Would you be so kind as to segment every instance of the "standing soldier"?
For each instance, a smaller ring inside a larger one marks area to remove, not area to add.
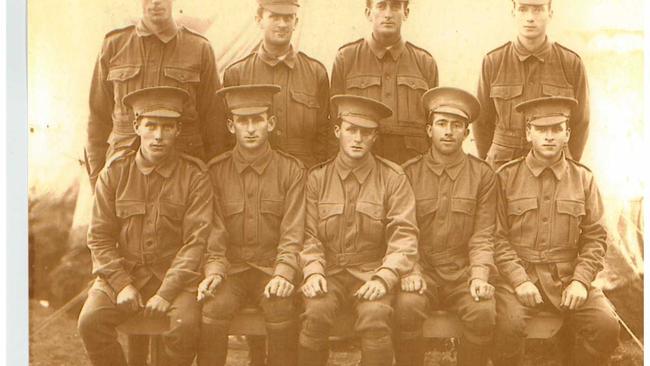
[[[417,258],[417,228],[415,216],[415,202],[412,189],[403,171],[397,164],[375,156],[370,152],[376,139],[379,120],[390,117],[391,111],[386,105],[365,97],[343,95],[334,97],[330,100],[339,112],[334,132],[339,141],[340,151],[336,157],[320,165],[313,167],[309,174],[306,189],[307,210],[305,228],[305,246],[301,255],[305,280],[302,289],[305,299],[305,309],[300,337],[299,366],[326,365],[328,357],[328,335],[337,314],[343,307],[353,306],[356,314],[355,329],[361,337],[361,365],[393,365],[393,349],[391,334],[393,290],[401,276],[410,272]]]
[[[277,85],[251,85],[224,88],[220,91],[232,116],[227,122],[228,130],[236,136],[236,145],[233,150],[215,158],[208,164],[215,195],[222,210],[229,242],[211,240],[209,244],[205,280],[199,285],[199,300],[209,297],[203,307],[203,320],[198,361],[199,366],[225,365],[227,353],[229,324],[234,315],[249,302],[260,305],[265,317],[269,348],[269,362],[273,365],[295,365],[298,325],[293,296],[294,283],[300,280],[299,255],[304,236],[304,184],[305,168],[299,160],[283,152],[271,149],[267,139],[277,122],[272,110],[273,96],[281,90]],[[230,268],[223,263],[225,252]]]
[[[372,33],[367,37],[345,45],[339,49],[334,62],[332,73],[331,94],[348,94],[364,96],[380,101],[392,109],[392,115],[380,121],[378,132],[380,136],[373,150],[376,154],[400,164],[428,150],[429,141],[424,128],[426,119],[421,102],[422,95],[429,89],[438,86],[438,73],[437,66],[432,56],[426,51],[404,40],[401,34],[402,23],[408,19],[409,11],[409,0],[366,0],[365,16],[372,25]]]
[[[517,23],[518,35],[516,39],[490,52],[484,57],[477,95],[482,107],[480,119],[473,124],[473,132],[479,157],[487,160],[494,169],[509,161],[526,155],[531,148],[526,139],[526,124],[522,115],[514,109],[517,104],[527,100],[543,96],[556,96],[571,97],[578,100],[578,105],[569,123],[572,133],[572,139],[568,146],[568,151],[573,159],[580,160],[588,136],[589,118],[588,87],[583,63],[576,53],[561,45],[548,39],[546,29],[552,18],[551,0],[512,0],[512,15]]]
[[[251,84],[273,84],[281,86],[282,90],[273,97],[273,108],[277,121],[274,131],[270,135],[271,146],[296,156],[308,167],[323,161],[335,150],[329,122],[329,83],[326,68],[318,61],[294,49],[291,43],[292,35],[298,22],[297,12],[299,7],[298,0],[258,0],[259,6],[255,19],[263,34],[263,40],[249,55],[229,66],[224,73],[224,87]]]
[[[212,192],[205,166],[200,160],[175,151],[176,140],[181,132],[180,117],[189,96],[185,90],[171,87],[154,87],[136,91],[126,96],[121,103],[132,110],[135,117],[132,127],[140,140],[139,151],[124,151],[112,159],[102,171],[97,182],[88,240],[93,262],[93,274],[97,277],[79,316],[79,332],[92,365],[123,366],[127,364],[117,338],[115,327],[143,308],[145,318],[169,315],[171,329],[163,336],[165,364],[191,365],[195,356],[200,320],[200,308],[195,299],[201,264],[212,221]]]
[[[176,24],[172,17],[172,0],[142,0],[143,17],[136,24],[109,32],[105,38],[93,74],[89,97],[90,113],[87,127],[86,162],[93,188],[98,175],[107,160],[117,152],[126,149],[137,149],[137,138],[132,129],[133,114],[122,102],[124,95],[142,88],[157,86],[171,86],[185,89],[189,94],[179,121],[184,125],[176,143],[177,150],[204,160],[214,157],[224,143],[223,138],[218,131],[220,113],[214,94],[220,87],[213,51],[207,39],[191,30]]]
[[[523,360],[526,322],[542,309],[560,313],[577,336],[569,355],[571,365],[607,365],[610,353],[617,347],[619,328],[617,319],[610,304],[600,289],[592,287],[591,283],[603,267],[606,250],[606,232],[601,198],[592,173],[584,166],[566,157],[563,150],[571,134],[568,124],[571,119],[571,109],[578,106],[576,99],[561,97],[543,97],[519,104],[515,108],[524,117],[527,124],[526,137],[533,147],[528,154],[505,165],[497,172],[500,189],[496,238],[495,262],[504,281],[504,285],[498,284],[496,292],[497,303],[496,350],[495,365],[521,365]]]
[[[493,235],[495,227],[496,193],[496,176],[487,163],[464,152],[461,145],[469,133],[469,124],[479,115],[480,105],[476,98],[467,92],[454,88],[440,87],[428,91],[423,97],[423,104],[428,112],[427,134],[433,140],[430,151],[404,164],[404,169],[413,187],[416,200],[416,212],[420,233],[419,242],[420,264],[413,273],[401,280],[401,291],[396,297],[396,358],[398,366],[424,365],[424,353],[421,324],[427,319],[429,306],[449,308],[458,314],[463,324],[463,335],[457,353],[458,365],[471,366],[487,365],[488,345],[492,340],[496,314],[493,286],[488,283],[490,273],[496,273],[493,257]]]

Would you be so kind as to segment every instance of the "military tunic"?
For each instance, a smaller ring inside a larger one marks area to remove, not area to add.
[[[497,345],[501,354],[523,356],[524,326],[526,321],[542,308],[560,312],[568,317],[577,333],[585,339],[588,349],[578,348],[575,353],[608,354],[617,346],[618,324],[611,307],[601,290],[590,286],[598,272],[602,270],[607,245],[602,202],[593,174],[584,166],[564,156],[554,164],[547,166],[530,153],[526,156],[504,165],[497,173],[500,184],[497,221],[495,262],[504,281],[497,286]],[[588,289],[588,300],[576,310],[567,312],[560,306],[563,290],[573,281],[578,281]],[[546,302],[542,307],[530,308],[520,303],[515,296],[513,289],[528,280],[537,286]]]
[[[579,106],[573,111],[568,126],[573,131],[567,148],[573,159],[580,160],[586,143],[590,118],[587,80],[583,63],[576,53],[557,43],[547,40],[539,49],[533,52],[528,51],[519,41],[509,42],[487,54],[483,60],[477,95],[481,105],[481,117],[471,125],[479,156],[487,161],[496,169],[506,162],[526,155],[531,146],[526,140],[526,124],[523,114],[515,111],[515,106],[524,101],[544,96],[559,96],[576,98]]]
[[[212,210],[212,192],[204,164],[195,158],[174,152],[157,166],[148,167],[140,152],[129,151],[118,156],[110,162],[100,175],[95,193],[92,216],[88,234],[88,242],[93,264],[93,274],[97,277],[79,319],[80,332],[89,356],[94,365],[121,365],[124,360],[117,338],[110,336],[116,326],[132,315],[115,307],[117,294],[130,284],[141,291],[144,303],[155,293],[171,303],[171,330],[164,338],[169,355],[182,364],[190,364],[194,356],[200,310],[195,300],[197,284],[200,278],[200,269],[207,240],[211,230]]]
[[[362,337],[362,360],[388,358],[392,361],[391,322],[393,289],[401,276],[411,271],[417,258],[417,239],[418,231],[415,219],[415,203],[412,190],[402,169],[392,162],[369,154],[361,165],[355,168],[347,167],[339,157],[313,168],[309,173],[306,189],[307,208],[305,230],[305,245],[301,255],[305,279],[316,274],[325,276],[329,291],[322,296],[305,299],[305,310],[300,340],[301,346],[314,350],[326,349],[329,331],[337,312],[346,304],[350,304],[355,308],[357,316],[354,328]],[[355,299],[354,294],[364,283],[373,278],[378,278],[386,284],[388,293],[379,299],[371,301]]]
[[[393,112],[392,116],[381,121],[379,129],[380,137],[375,144],[373,152],[380,156],[401,164],[407,160],[427,151],[430,143],[425,130],[426,118],[421,100],[422,95],[429,89],[438,86],[438,69],[433,57],[426,51],[402,40],[387,49],[378,44],[371,35],[367,37],[345,45],[338,50],[332,70],[331,95],[344,94],[358,95],[375,99],[389,106]]]
[[[325,160],[335,152],[334,138],[329,119],[329,82],[326,69],[320,62],[292,48],[281,59],[269,54],[261,43],[252,53],[229,66],[224,73],[224,87],[253,84],[272,84],[281,86],[281,91],[274,96],[272,112],[278,119],[275,128],[270,135],[271,146],[296,156],[308,167]]]
[[[186,89],[190,96],[184,107],[184,112],[179,120],[182,124],[181,132],[176,144],[178,151],[206,160],[222,151],[226,135],[217,127],[222,125],[220,119],[223,114],[214,94],[221,87],[212,48],[206,38],[184,27],[172,27],[155,36],[140,20],[137,24],[109,32],[105,38],[93,72],[89,98],[90,112],[87,127],[87,138],[86,155],[89,174],[93,187],[104,162],[120,150],[137,148],[138,141],[133,128],[134,113],[122,103],[122,98],[129,93],[142,88],[156,86],[172,86]]]

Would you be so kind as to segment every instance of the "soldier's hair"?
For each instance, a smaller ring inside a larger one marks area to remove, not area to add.
[[[549,0],[548,5],[548,9],[550,10],[551,8],[552,0]],[[517,7],[516,6],[516,0],[511,0],[513,5],[513,8]],[[366,0],[369,1],[371,0]]]
[[[375,0],[366,0],[366,8],[371,8],[373,4],[373,1]],[[406,1],[406,8],[408,8],[410,1]]]

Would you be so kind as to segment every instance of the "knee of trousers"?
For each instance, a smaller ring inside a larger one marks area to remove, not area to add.
[[[393,314],[393,309],[390,305],[376,301],[363,301],[357,305],[357,316],[354,328],[363,338],[366,334],[376,336],[383,335],[391,333],[391,322]]]
[[[336,315],[336,303],[330,298],[325,296],[309,299],[305,299],[305,310],[301,316],[302,322],[302,327],[300,332],[299,341],[300,345],[309,349],[316,350],[325,350],[328,346],[328,340],[330,329]]]
[[[293,297],[284,298],[272,297],[273,298],[261,300],[261,306],[267,325],[282,324],[290,322],[294,323],[297,319],[297,316]]]
[[[600,311],[592,316],[585,323],[587,324],[581,325],[576,335],[578,341],[584,342],[585,348],[593,354],[609,354],[617,347],[619,338],[620,326],[616,317],[609,311]]]
[[[394,317],[395,325],[401,339],[410,339],[418,337],[422,334],[422,325],[427,317],[426,311],[427,305],[427,300],[425,296],[417,293],[407,292],[399,292],[396,297],[394,305]]]
[[[170,319],[170,329],[165,336],[170,342],[181,344],[192,344],[196,342],[199,336],[201,320],[201,313],[199,308],[180,308]]]
[[[496,323],[496,312],[494,300],[484,300],[479,302],[472,302],[468,307],[467,311],[462,315],[461,320],[463,324],[464,332],[464,337],[470,342],[474,344],[481,345],[489,343],[492,340]]]
[[[218,321],[229,321],[233,318],[235,313],[240,310],[238,302],[231,296],[224,295],[208,299],[203,305],[202,310],[203,319],[210,319]]]
[[[107,316],[100,311],[96,311],[92,310],[88,311],[84,309],[80,314],[77,325],[80,336],[85,344],[92,343],[99,341],[106,332],[112,330],[112,326],[107,321]]]

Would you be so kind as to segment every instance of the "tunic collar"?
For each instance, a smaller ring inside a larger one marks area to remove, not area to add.
[[[374,168],[376,164],[375,160],[372,154],[368,154],[364,160],[360,165],[353,168],[344,163],[339,152],[339,156],[335,160],[335,167],[341,179],[345,181],[350,174],[353,174],[359,183],[359,184],[363,184],[371,172]]]
[[[290,45],[289,50],[284,55],[278,56],[273,55],[268,52],[264,47],[263,41],[260,44],[254,52],[259,56],[261,60],[270,66],[274,67],[282,62],[291,69],[295,66],[296,58],[296,53],[292,45]]]
[[[464,166],[468,158],[466,154],[461,150],[459,152],[457,157],[450,163],[442,163],[440,158],[440,154],[432,147],[427,154],[424,155],[425,162],[428,168],[434,172],[437,176],[441,176],[443,172],[447,172],[448,176],[453,180],[456,180],[460,172]]]
[[[531,57],[537,58],[539,61],[544,62],[548,55],[551,49],[551,43],[548,39],[548,37],[546,37],[543,44],[539,46],[537,50],[531,51],[525,48],[518,38],[513,42],[515,52],[519,60],[523,62]]]
[[[563,152],[560,159],[549,166],[544,162],[534,156],[532,149],[528,154],[525,160],[527,166],[531,172],[535,177],[539,177],[545,169],[550,169],[553,173],[558,181],[562,179],[568,167],[564,153]]]
[[[176,165],[178,157],[176,152],[172,151],[169,156],[162,161],[156,164],[154,164],[145,159],[143,155],[141,150],[139,149],[136,155],[135,159],[136,165],[138,169],[142,174],[146,176],[150,174],[155,171],[160,175],[165,178],[171,177],[171,175]]]
[[[259,175],[263,174],[264,171],[271,161],[273,156],[273,151],[267,143],[265,152],[255,160],[251,162],[251,161],[246,160],[240,150],[240,147],[236,146],[233,150],[233,160],[236,170],[240,174],[249,167],[255,171]]]
[[[168,43],[170,41],[175,37],[178,32],[178,26],[174,20],[172,19],[170,23],[166,28],[159,32],[155,33],[147,27],[142,18],[136,24],[135,30],[137,35],[141,37],[145,37],[153,35],[157,37],[161,41],[164,43]]]
[[[372,34],[365,38],[366,42],[369,46],[369,47],[378,59],[383,59],[386,53],[389,52],[394,61],[398,59],[402,53],[405,47],[405,42],[402,38],[396,43],[386,47],[378,43]]]

